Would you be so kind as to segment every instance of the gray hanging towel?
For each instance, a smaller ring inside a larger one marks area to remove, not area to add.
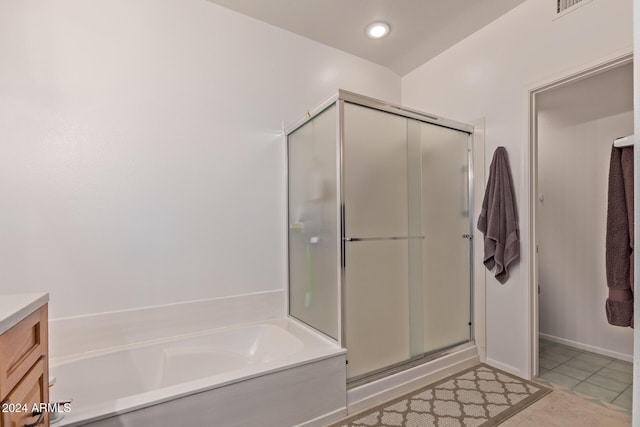
[[[508,280],[509,276],[508,268],[512,262],[519,258],[520,250],[518,218],[517,209],[510,167],[505,147],[498,147],[494,153],[490,168],[490,172],[479,219],[477,225],[478,230],[484,234],[484,264],[490,271],[495,267],[495,277],[502,285]]]
[[[607,219],[606,242],[606,273],[609,295],[606,301],[606,313],[608,322],[612,325],[625,327],[629,326],[633,327],[633,304],[634,300],[633,287],[633,257],[634,215],[633,178],[634,174],[633,161],[633,147],[612,147],[609,173]]]

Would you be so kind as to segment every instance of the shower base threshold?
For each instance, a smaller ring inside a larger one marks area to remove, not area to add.
[[[403,371],[432,361],[467,348],[475,346],[474,341],[463,341],[450,346],[417,356],[406,361],[401,362],[351,379],[347,379],[347,389],[355,388],[360,386]]]
[[[396,366],[363,378],[350,380],[347,386],[347,408],[349,415],[377,405],[386,401],[437,381],[462,370],[476,365],[481,362],[478,353],[478,347],[472,342],[463,343],[404,363],[400,366]]]

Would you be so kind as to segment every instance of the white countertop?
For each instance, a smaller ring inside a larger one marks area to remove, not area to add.
[[[49,301],[49,293],[26,293],[24,294],[0,295],[0,335],[7,331],[29,315]]]

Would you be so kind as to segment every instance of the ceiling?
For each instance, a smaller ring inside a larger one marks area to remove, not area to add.
[[[546,119],[562,126],[586,122],[633,111],[634,106],[633,97],[633,64],[629,63],[615,68],[542,93],[536,97],[536,109],[544,115]]]
[[[214,3],[321,43],[348,52],[386,67],[402,76],[416,68],[525,1],[521,0],[208,0]],[[366,26],[376,20],[383,20],[391,26],[391,33],[386,38],[378,40],[369,39],[365,33]]]

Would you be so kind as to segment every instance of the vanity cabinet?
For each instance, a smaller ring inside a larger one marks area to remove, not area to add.
[[[32,411],[42,403],[48,403],[49,399],[48,386],[48,305],[44,304],[0,335],[0,427],[49,426],[49,417],[46,411],[41,415]]]

